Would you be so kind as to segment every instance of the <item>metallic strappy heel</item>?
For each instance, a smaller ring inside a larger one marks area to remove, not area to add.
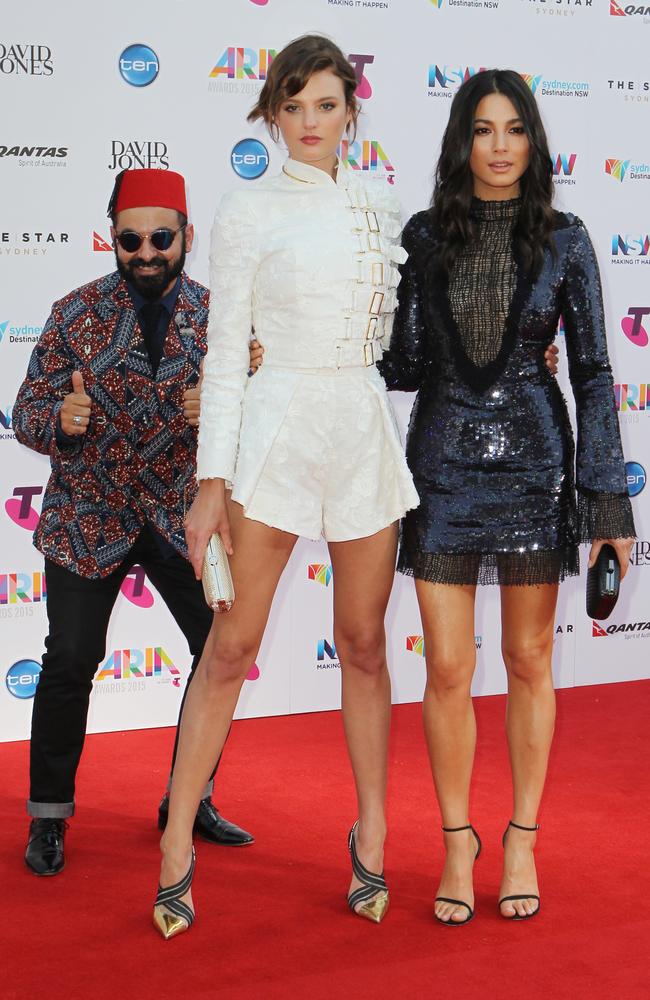
[[[465,920],[459,921],[455,921],[451,919],[445,920],[435,914],[434,915],[438,921],[447,926],[462,926],[471,921],[474,916],[474,911],[466,901],[444,897],[436,897],[435,902],[444,902],[464,907],[468,910],[468,914]],[[477,848],[474,860],[478,859],[481,852],[482,845],[479,835],[472,825],[468,824],[457,828],[450,828],[442,827],[443,832],[458,832],[470,829],[477,842]]]
[[[356,914],[379,924],[387,913],[389,905],[389,895],[384,873],[378,874],[370,872],[360,861],[357,853],[355,835],[358,824],[357,820],[351,829],[348,839],[348,845],[351,857],[354,876],[362,883],[361,887],[353,891],[348,897],[348,904],[351,910]]]
[[[187,873],[179,882],[163,888],[159,884],[153,914],[153,923],[163,937],[167,940],[188,930],[194,920],[195,915],[192,909],[185,903],[180,900],[190,889],[195,868],[195,850],[192,846],[192,857],[190,867]]]

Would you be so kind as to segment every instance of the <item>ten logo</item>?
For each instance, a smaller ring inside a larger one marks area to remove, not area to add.
[[[628,492],[631,498],[636,496],[642,492],[646,484],[646,472],[644,467],[638,462],[631,461],[626,463],[625,467],[626,473]]]
[[[122,77],[128,84],[138,87],[143,87],[152,83],[156,78],[159,72],[159,62],[156,53],[148,46],[139,43],[128,46],[119,57],[119,70]]]
[[[231,151],[231,166],[237,175],[246,180],[256,179],[264,174],[269,164],[269,157],[268,150],[260,140],[249,138],[238,141]]]
[[[21,659],[13,664],[6,673],[6,685],[10,694],[19,699],[28,699],[33,698],[39,682],[41,670],[41,664],[31,659]]]

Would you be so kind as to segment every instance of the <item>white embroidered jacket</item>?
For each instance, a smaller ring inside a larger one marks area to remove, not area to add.
[[[278,176],[225,195],[217,211],[212,233],[210,271],[211,304],[202,390],[198,456],[198,479],[219,478],[236,482],[237,499],[245,503],[251,494],[265,458],[286,413],[300,369],[332,369],[375,364],[389,340],[399,278],[397,266],[408,256],[398,242],[401,230],[398,206],[393,192],[381,182],[365,182],[339,165],[336,182],[324,170],[289,159]],[[252,331],[266,350],[261,373],[248,380],[249,344]],[[394,421],[386,400],[386,419]]]

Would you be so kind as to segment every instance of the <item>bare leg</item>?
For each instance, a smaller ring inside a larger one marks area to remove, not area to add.
[[[342,670],[342,704],[345,733],[356,786],[359,822],[355,835],[360,862],[372,872],[381,873],[383,869],[383,846],[386,833],[385,802],[391,699],[390,681],[386,660],[384,617],[393,582],[397,542],[397,525],[392,525],[372,536],[352,541],[329,543],[334,583],[334,639]],[[353,877],[351,891],[361,884]]]
[[[278,581],[298,537],[245,518],[241,506],[229,501],[229,514],[234,550],[230,562],[236,597],[233,607],[226,615],[215,615],[213,625],[187,696],[182,719],[179,744],[171,788],[168,824],[161,840],[162,853],[161,885],[166,886],[181,880],[189,867],[194,818],[204,786],[223,747],[244,679],[258,651]],[[189,893],[182,901],[192,903]]]
[[[476,739],[476,725],[471,696],[471,683],[476,661],[474,630],[475,586],[434,584],[416,579],[416,590],[422,619],[426,650],[427,680],[423,703],[424,728],[443,827],[457,828],[469,824],[469,793]],[[436,895],[465,901],[474,908],[472,869],[478,845],[471,830],[444,834],[446,855],[442,876]],[[463,922],[468,918],[467,908],[436,901],[435,914],[444,921]]]
[[[544,785],[555,720],[555,698],[551,665],[558,585],[501,587],[502,617],[502,649],[508,675],[508,694],[506,726],[513,782],[513,821],[524,826],[535,826]],[[528,891],[538,894],[533,851],[536,835],[510,827],[505,844],[504,869],[499,898]],[[537,900],[528,899],[502,903],[501,911],[504,916],[525,915],[535,912]]]

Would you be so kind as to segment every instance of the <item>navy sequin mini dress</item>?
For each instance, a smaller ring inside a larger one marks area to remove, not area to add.
[[[402,268],[398,310],[390,345],[379,366],[389,389],[418,392],[408,429],[407,458],[421,501],[403,520],[398,570],[426,581],[451,584],[498,583],[505,585],[534,585],[557,582],[579,572],[579,542],[634,535],[607,347],[599,272],[594,251],[583,223],[573,215],[555,213],[555,254],[547,248],[538,278],[529,277],[512,246],[520,201],[474,201],[471,209],[478,240],[459,255],[448,276],[437,262],[437,238],[430,212],[417,213],[407,224],[402,239],[410,258]],[[565,400],[543,357],[555,336],[560,315],[564,320],[570,379],[576,403],[578,437],[576,450]]]

